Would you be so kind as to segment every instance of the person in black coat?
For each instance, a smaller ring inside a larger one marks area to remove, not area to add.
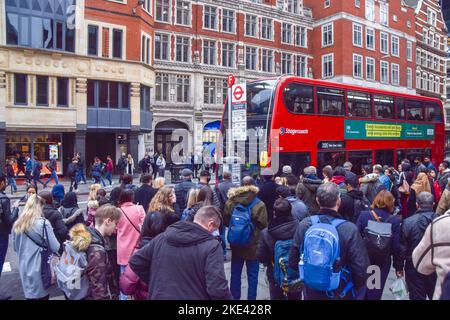
[[[424,275],[420,273],[415,269],[412,258],[412,253],[422,239],[425,232],[428,226],[438,215],[433,211],[434,198],[430,192],[421,192],[417,197],[417,210],[414,215],[404,220],[402,224],[400,246],[400,254],[402,265],[404,265],[404,272],[398,272],[397,276],[401,278],[404,274],[409,293],[410,300],[426,300],[428,298],[432,301],[437,277],[435,273],[431,275]]]
[[[192,178],[193,172],[189,169],[183,169],[181,173],[183,178],[182,182],[176,185],[174,189],[177,201],[177,203],[179,207],[181,212],[183,212],[187,205],[188,194],[191,189],[196,187],[196,185],[192,182]]]
[[[350,175],[346,175],[345,180],[346,187],[348,192],[341,194],[341,204],[339,208],[338,213],[347,220],[356,223],[361,212],[361,211],[368,210],[371,204],[364,195],[362,191],[358,190],[358,183],[357,178]]]
[[[406,182],[409,184],[410,188],[414,181],[413,180],[413,174],[411,170],[411,165],[408,163],[403,162],[401,165],[402,172],[400,173],[399,182],[399,189],[403,184],[403,183],[406,178]],[[401,213],[404,219],[408,217],[408,201],[409,195],[402,193],[400,194],[401,208]]]
[[[268,227],[261,232],[261,236],[258,247],[257,256],[259,262],[267,266],[267,276],[269,284],[270,296],[270,300],[286,300],[286,299],[281,288],[276,285],[274,279],[274,265],[275,245],[278,240],[289,240],[293,239],[296,230],[299,224],[298,220],[293,217],[291,212],[292,208],[291,205],[287,199],[278,199],[274,204],[274,218],[269,223]],[[292,293],[287,296],[288,300],[299,300],[301,297],[301,293]]]
[[[278,184],[274,182],[274,173],[272,169],[266,167],[261,174],[263,178],[263,182],[258,186],[259,190],[257,197],[262,201],[263,201],[266,207],[268,219],[269,223],[272,219],[273,215],[273,209],[274,203],[276,199],[276,191],[279,186]]]
[[[59,243],[62,244],[68,239],[68,230],[65,224],[61,215],[55,208],[53,204],[53,197],[51,192],[47,191],[42,191],[38,194],[45,200],[45,204],[43,208],[43,212],[45,219],[49,220],[50,222],[56,237]],[[63,246],[60,247],[63,249]]]
[[[75,192],[69,192],[64,195],[64,198],[61,203],[61,206],[58,210],[61,215],[66,226],[68,231],[75,225],[79,223],[85,223],[84,216],[83,214],[85,210],[78,207],[78,203],[77,196]]]
[[[393,265],[396,271],[403,270],[400,257],[400,245],[401,223],[401,218],[398,216],[393,216],[392,214],[394,210],[394,198],[390,192],[385,190],[382,190],[377,194],[369,211],[362,211],[356,224],[362,236],[366,236],[366,229],[369,225],[369,221],[376,221],[384,223],[390,223],[392,232],[391,239],[391,246],[386,248],[385,254],[382,258],[378,258],[372,253],[368,251],[371,265],[378,266],[381,274],[380,288],[372,288],[367,290],[367,300],[381,300],[383,291],[392,265]]]
[[[145,212],[148,212],[149,206],[149,204],[158,191],[158,190],[153,188],[152,185],[152,175],[150,174],[144,174],[141,178],[142,185],[134,191],[134,202],[143,206]]]
[[[339,236],[341,265],[348,268],[351,274],[356,294],[356,298],[349,294],[343,299],[362,299],[366,291],[366,281],[368,277],[367,270],[370,264],[368,254],[359,231],[355,224],[351,222],[346,222],[337,227],[337,231]],[[317,190],[317,197],[320,207],[318,214],[322,222],[327,223],[337,218],[342,219],[338,212],[338,209],[341,203],[339,189],[334,183],[326,183],[321,185]],[[300,249],[303,245],[306,233],[312,224],[311,217],[303,219],[299,225],[294,236],[293,245],[290,251],[289,264],[290,268],[298,268],[298,264],[300,260]],[[330,298],[326,292],[317,291],[306,286],[305,289],[305,299],[310,300],[329,300]],[[336,294],[342,293],[342,286],[336,290]]]
[[[197,300],[231,300],[232,298],[225,275],[222,248],[219,242],[213,234],[217,233],[221,222],[221,216],[220,211],[212,206],[207,206],[198,211],[193,222],[180,221],[168,227],[166,231],[155,238],[147,245],[132,256],[129,262],[130,268],[144,281],[149,284],[149,300],[182,300],[186,299]]]

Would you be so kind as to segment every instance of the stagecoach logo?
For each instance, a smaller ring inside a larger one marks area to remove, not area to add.
[[[281,127],[280,130],[280,135],[282,136],[286,134],[295,135],[306,135],[310,132],[309,131],[308,129],[293,129]]]

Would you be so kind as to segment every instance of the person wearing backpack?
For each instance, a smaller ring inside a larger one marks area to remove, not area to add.
[[[291,188],[282,185],[277,188],[276,193],[279,199],[280,198],[287,199],[291,206],[291,215],[299,222],[300,222],[309,215],[308,209],[304,203],[304,202],[298,199],[295,195],[295,188]]]
[[[53,156],[50,160],[46,165],[46,167],[50,172],[50,176],[48,180],[44,183],[44,188],[48,187],[46,186],[52,181],[50,180],[54,180],[55,184],[58,184],[58,177],[56,172],[57,168],[57,164],[56,160],[57,156],[55,155],[53,155]]]
[[[77,179],[78,171],[78,160],[75,156],[72,160],[73,161],[69,164],[67,174],[71,181],[70,184],[69,192],[72,192],[74,189],[76,193],[78,190],[78,183]]]
[[[372,168],[366,164],[363,168],[366,173],[366,175],[359,180],[360,184],[360,189],[363,193],[365,197],[369,200],[372,204],[376,196],[381,190],[386,190],[385,186],[380,180],[380,173],[382,169],[381,165],[376,165],[373,167],[374,171],[372,174]]]
[[[241,296],[241,276],[244,263],[246,263],[248,283],[248,300],[255,300],[257,296],[259,265],[257,258],[257,248],[259,241],[261,231],[268,226],[266,206],[257,196],[259,189],[253,185],[245,185],[245,186],[230,189],[228,193],[229,200],[226,202],[224,212],[224,224],[229,228],[228,233],[228,241],[230,244],[232,252],[230,289],[232,295],[235,300],[239,300]],[[243,182],[248,181],[251,177],[244,177]]]
[[[433,210],[434,199],[432,194],[424,191],[419,194],[416,199],[417,205],[417,211],[411,216],[403,221],[401,230],[400,253],[401,260],[404,265],[404,271],[397,272],[397,277],[401,277],[405,276],[406,283],[408,288],[410,300],[421,300],[432,299],[434,290],[436,283],[436,274],[426,275],[420,274],[415,268],[412,261],[412,255],[413,251],[420,242],[428,226],[437,216]]]
[[[347,193],[341,194],[341,204],[339,208],[338,213],[345,219],[354,223],[358,220],[360,213],[363,211],[369,210],[371,204],[365,197],[362,191],[358,190],[358,182],[356,176],[347,175],[345,182]]]
[[[54,268],[58,287],[62,290],[66,300],[83,300],[87,298],[89,294],[89,280],[86,273],[87,266],[88,264],[86,252],[90,245],[93,237],[84,224],[80,223],[71,228],[69,233],[70,239],[64,243],[64,249],[58,263]]]
[[[342,219],[342,216],[337,212],[341,203],[339,189],[334,183],[326,183],[319,186],[317,190],[317,199],[320,209],[317,214],[304,219],[299,225],[295,234],[289,256],[289,266],[293,269],[298,268],[300,276],[305,285],[304,296],[306,300],[358,299],[363,299],[366,290],[367,270],[370,264],[368,255],[358,228],[351,222]],[[327,259],[314,259],[323,255]]]
[[[180,220],[185,221],[188,217],[193,209],[194,210],[195,210],[198,203],[198,195],[200,191],[201,190],[197,188],[193,188],[189,191],[188,196],[187,206],[183,211]],[[201,207],[201,203],[199,203],[197,211]]]
[[[43,209],[43,215],[50,223],[53,229],[55,235],[61,245],[68,239],[68,230],[63,220],[63,218],[54,205],[54,201],[52,193],[49,191],[40,191],[39,195],[45,202]]]
[[[127,165],[127,158],[125,153],[122,153],[121,157],[118,160],[116,167],[118,171],[120,177],[119,178],[119,183],[122,183],[122,179],[126,169]]]
[[[108,255],[105,237],[109,237],[114,234],[122,214],[118,208],[107,204],[98,209],[95,216],[95,226],[87,228],[91,235],[92,240],[87,250],[87,265],[86,272],[89,282],[89,295],[86,299],[93,300],[118,300],[118,296],[114,293],[118,292],[118,279],[115,275],[113,265]]]
[[[59,209],[58,210],[61,215],[66,226],[69,231],[75,225],[80,223],[85,224],[84,215],[84,209],[80,209],[78,206],[77,196],[75,192],[66,193]]]
[[[294,284],[295,280],[299,280],[298,268],[292,269],[288,267],[289,252],[295,232],[299,224],[298,220],[291,214],[292,208],[290,203],[287,199],[282,198],[275,200],[274,207],[274,218],[269,222],[268,227],[261,232],[261,236],[258,247],[257,256],[259,262],[267,266],[267,277],[269,284],[270,300],[301,300],[301,293],[293,289],[292,284]],[[291,286],[284,284],[284,277],[290,282]],[[295,292],[289,292],[289,289],[293,290]]]
[[[408,198],[408,217],[414,215],[417,209],[416,204],[416,196],[422,192],[424,191],[429,192],[433,194],[432,190],[432,186],[430,184],[427,174],[423,172],[420,172],[417,177],[413,184],[411,185],[410,190],[410,194]]]
[[[15,223],[13,227],[13,246],[18,258],[18,268],[24,294],[27,300],[49,300],[49,289],[51,285],[51,276],[50,267],[46,260],[50,255],[58,252],[60,248],[60,244],[53,231],[51,223],[44,217],[43,210],[45,200],[38,195],[32,195],[27,201],[24,210]]]
[[[120,267],[121,273],[124,272],[131,256],[138,246],[141,234],[141,230],[145,217],[145,212],[142,206],[134,204],[134,192],[131,190],[124,190],[120,196],[120,209],[122,213],[121,217],[117,226],[117,263]],[[128,300],[127,296],[121,293],[119,298],[122,300]]]
[[[389,191],[383,190],[375,197],[369,211],[362,211],[356,224],[363,238],[369,257],[371,265],[375,265],[379,267],[381,272],[381,287],[377,289],[367,289],[367,300],[381,300],[384,287],[391,268],[392,262],[391,255],[393,258],[393,265],[396,271],[402,271],[403,267],[400,256],[401,219],[397,216],[392,216],[395,207],[394,204],[395,199]]]

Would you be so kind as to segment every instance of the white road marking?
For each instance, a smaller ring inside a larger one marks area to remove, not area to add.
[[[2,273],[10,272],[12,271],[10,262],[4,262],[3,267]]]

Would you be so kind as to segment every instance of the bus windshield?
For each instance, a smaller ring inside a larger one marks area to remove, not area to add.
[[[258,116],[265,116],[269,113],[273,91],[276,81],[277,80],[269,80],[265,81],[254,82],[247,85],[247,117]]]

